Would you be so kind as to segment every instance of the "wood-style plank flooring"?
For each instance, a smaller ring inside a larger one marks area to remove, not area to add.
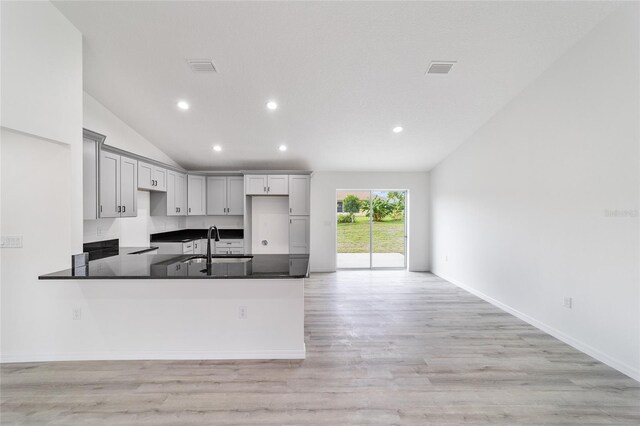
[[[432,274],[397,271],[356,271],[313,275],[306,283],[306,325],[307,359],[303,361],[141,361],[4,364],[1,368],[1,424],[245,424],[454,424],[465,423],[510,424],[640,424],[640,384]]]

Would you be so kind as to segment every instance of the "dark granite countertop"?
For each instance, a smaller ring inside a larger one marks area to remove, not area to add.
[[[187,242],[195,240],[207,238],[207,233],[208,229],[182,229],[184,230],[179,230],[153,234],[150,235],[150,239],[151,243],[174,242]],[[219,234],[221,239],[244,239],[244,230],[237,228],[231,229],[219,228]]]
[[[215,263],[208,271],[205,263],[200,263],[191,259],[199,257],[199,255],[148,254],[144,255],[120,254],[120,255],[89,262],[86,270],[75,272],[71,269],[45,274],[38,278],[42,280],[109,279],[273,279],[304,278],[308,276],[309,264],[309,255],[294,254],[279,254],[253,255],[247,263],[226,263],[225,259],[231,262],[233,258],[239,258],[233,255],[217,256],[214,257],[224,263]]]

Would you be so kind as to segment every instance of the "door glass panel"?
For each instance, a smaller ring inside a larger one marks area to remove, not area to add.
[[[368,191],[338,190],[336,194],[337,196],[336,216],[337,226],[337,268],[371,268],[371,251],[370,223],[369,218],[365,213],[365,208],[368,208],[371,193]]]
[[[367,208],[365,212],[372,220],[372,268],[405,268],[405,238],[406,232],[405,213],[406,191],[372,191],[371,209]]]

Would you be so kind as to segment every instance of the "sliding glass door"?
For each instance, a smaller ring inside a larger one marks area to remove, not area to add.
[[[337,245],[337,265],[338,269],[401,268],[406,268],[406,191],[358,190],[338,190],[336,194]]]

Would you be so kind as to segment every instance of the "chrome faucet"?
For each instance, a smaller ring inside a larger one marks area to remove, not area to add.
[[[216,226],[212,226],[208,229],[207,242],[207,260],[206,264],[208,268],[212,265],[212,261],[211,240],[212,230],[215,231],[214,241],[220,241],[218,228]]]

